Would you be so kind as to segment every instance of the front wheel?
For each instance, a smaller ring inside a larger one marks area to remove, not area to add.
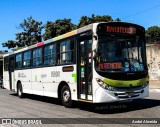
[[[23,90],[22,85],[23,84],[19,83],[17,89],[17,93],[19,98],[23,98]]]
[[[72,103],[71,94],[70,88],[66,85],[62,87],[61,94],[61,99],[62,103],[65,107],[70,108],[72,107]]]

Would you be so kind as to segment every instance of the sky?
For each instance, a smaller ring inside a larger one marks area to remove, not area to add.
[[[28,18],[28,17],[32,16],[34,20],[40,21],[44,24],[48,21],[53,21],[53,22],[58,19],[69,18],[70,18],[72,23],[77,24],[82,16],[91,16],[92,14],[97,15],[108,15],[112,16],[113,19],[120,18],[121,20],[122,21],[135,23],[145,27],[145,29],[155,25],[160,26],[160,0],[0,0],[0,50],[5,50],[9,49],[7,48],[2,47],[2,43],[7,41],[10,40],[15,40],[15,34],[23,30],[18,29],[19,24],[23,22],[23,20]]]

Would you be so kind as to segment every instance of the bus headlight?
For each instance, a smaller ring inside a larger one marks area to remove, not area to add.
[[[103,88],[111,91],[114,91],[114,87],[112,87],[107,84],[100,79],[98,78],[96,78],[97,83]]]
[[[143,86],[144,89],[149,83],[149,81],[147,81]]]

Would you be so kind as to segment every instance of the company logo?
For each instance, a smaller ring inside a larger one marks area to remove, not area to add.
[[[12,123],[11,119],[2,119],[2,124],[12,124]]]

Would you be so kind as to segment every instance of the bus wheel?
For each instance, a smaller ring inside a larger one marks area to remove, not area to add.
[[[62,87],[61,94],[61,99],[62,103],[65,107],[70,108],[72,107],[72,102],[70,88],[66,85]]]
[[[23,84],[19,83],[17,89],[17,93],[19,98],[22,98],[23,96],[23,90],[22,85]]]

